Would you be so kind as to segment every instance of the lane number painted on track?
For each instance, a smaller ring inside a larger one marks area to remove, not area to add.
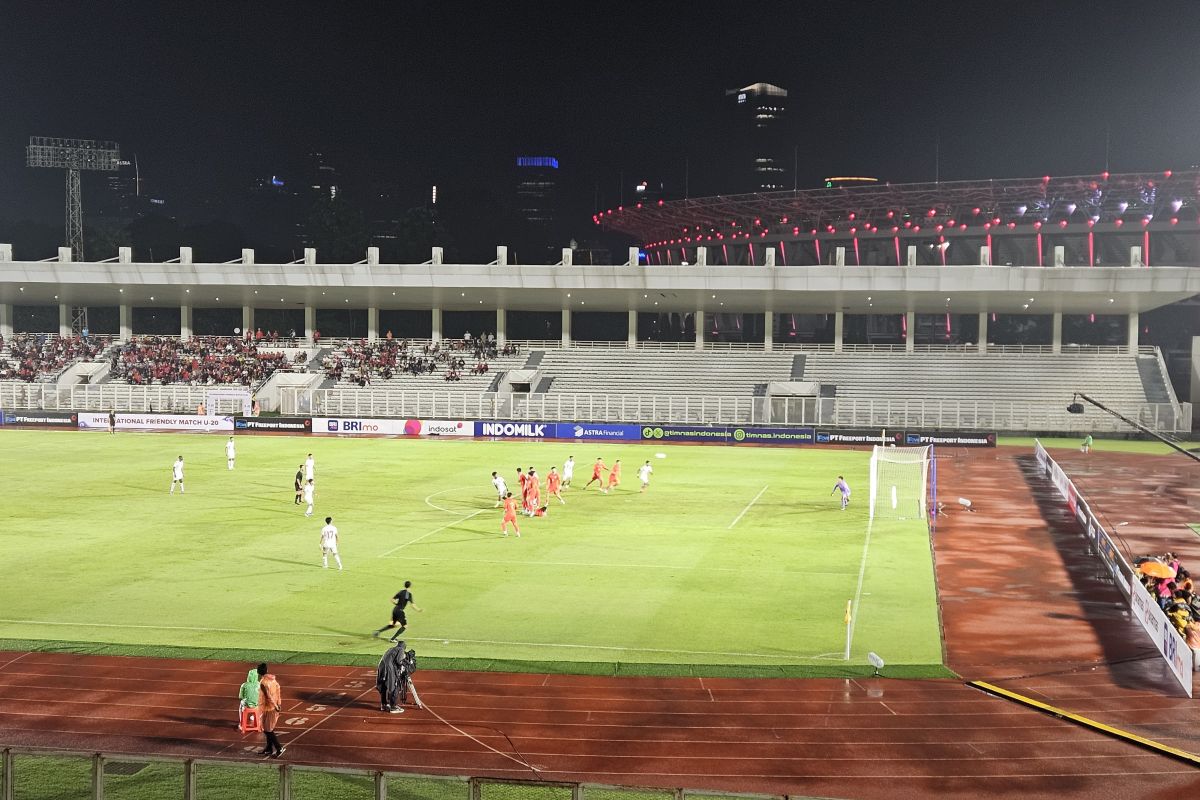
[[[307,712],[313,713],[325,711],[328,707],[324,705],[311,705],[305,708],[306,713]]]
[[[305,725],[308,721],[306,717],[293,717],[285,720],[283,724],[290,726],[301,726]]]
[[[365,681],[357,680],[349,681],[343,684],[344,688],[353,689],[357,689],[362,688],[366,685]]]

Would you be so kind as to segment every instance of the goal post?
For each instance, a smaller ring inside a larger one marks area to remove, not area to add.
[[[932,446],[914,447],[890,447],[874,446],[870,462],[869,509],[870,518],[906,519],[923,518],[927,516],[930,467],[932,460]]]

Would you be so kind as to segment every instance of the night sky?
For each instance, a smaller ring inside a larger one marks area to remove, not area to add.
[[[636,180],[664,181],[669,197],[682,196],[685,160],[692,196],[723,191],[719,123],[726,89],[764,80],[790,89],[789,127],[800,154],[799,184],[813,187],[825,174],[870,174],[896,182],[934,179],[935,140],[940,139],[941,180],[1101,172],[1108,128],[1112,172],[1188,167],[1200,159],[1200,2],[1093,2],[892,4],[890,9],[859,3],[519,3],[397,2],[385,11],[349,3],[327,11],[298,11],[300,4],[197,4],[131,3],[0,2],[0,219],[61,220],[62,180],[58,174],[22,166],[29,135],[114,139],[139,156],[145,178],[183,220],[221,214],[221,199],[257,175],[288,172],[309,149],[321,149],[346,176],[390,181],[418,194],[434,182],[445,192],[511,192],[513,158],[519,154],[556,154],[564,167],[564,211],[590,226],[590,211],[618,203],[622,174],[627,193]]]

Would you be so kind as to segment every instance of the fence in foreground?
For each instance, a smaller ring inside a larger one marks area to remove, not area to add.
[[[96,753],[26,748],[4,748],[0,762],[0,800],[61,800],[65,798],[100,800],[354,800],[721,800],[739,798],[750,800],[785,800],[785,796],[674,789],[625,787],[582,783],[428,775],[334,767],[322,767],[264,760],[246,761]],[[248,751],[258,750],[258,743],[244,748]]]

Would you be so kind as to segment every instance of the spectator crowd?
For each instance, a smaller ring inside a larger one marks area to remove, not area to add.
[[[1143,587],[1155,597],[1177,631],[1184,637],[1187,644],[1193,651],[1200,651],[1200,593],[1190,574],[1173,552],[1160,555],[1147,555],[1135,559],[1135,565],[1141,574]]]
[[[443,371],[443,379],[448,382],[460,381],[465,370],[474,375],[484,375],[490,370],[488,362],[502,355],[512,355],[517,353],[516,345],[508,344],[499,349],[493,334],[471,339],[469,332],[461,339],[446,339],[428,343],[411,342],[406,339],[394,339],[389,331],[386,338],[373,342],[363,340],[340,347],[324,358],[321,366],[331,378],[365,387],[376,377],[386,380],[405,374],[417,376]],[[468,371],[468,360],[472,365]]]
[[[15,335],[7,342],[0,336],[0,380],[17,380],[33,382],[43,375],[53,375],[77,360],[94,361],[109,344],[105,337],[58,337],[47,334],[20,333]]]
[[[184,340],[172,337],[144,336],[132,339],[112,358],[111,374],[114,379],[124,380],[133,385],[202,385],[235,384],[255,386],[268,379],[276,370],[288,368],[289,362],[283,353],[260,353],[257,342],[239,337],[200,337]]]

